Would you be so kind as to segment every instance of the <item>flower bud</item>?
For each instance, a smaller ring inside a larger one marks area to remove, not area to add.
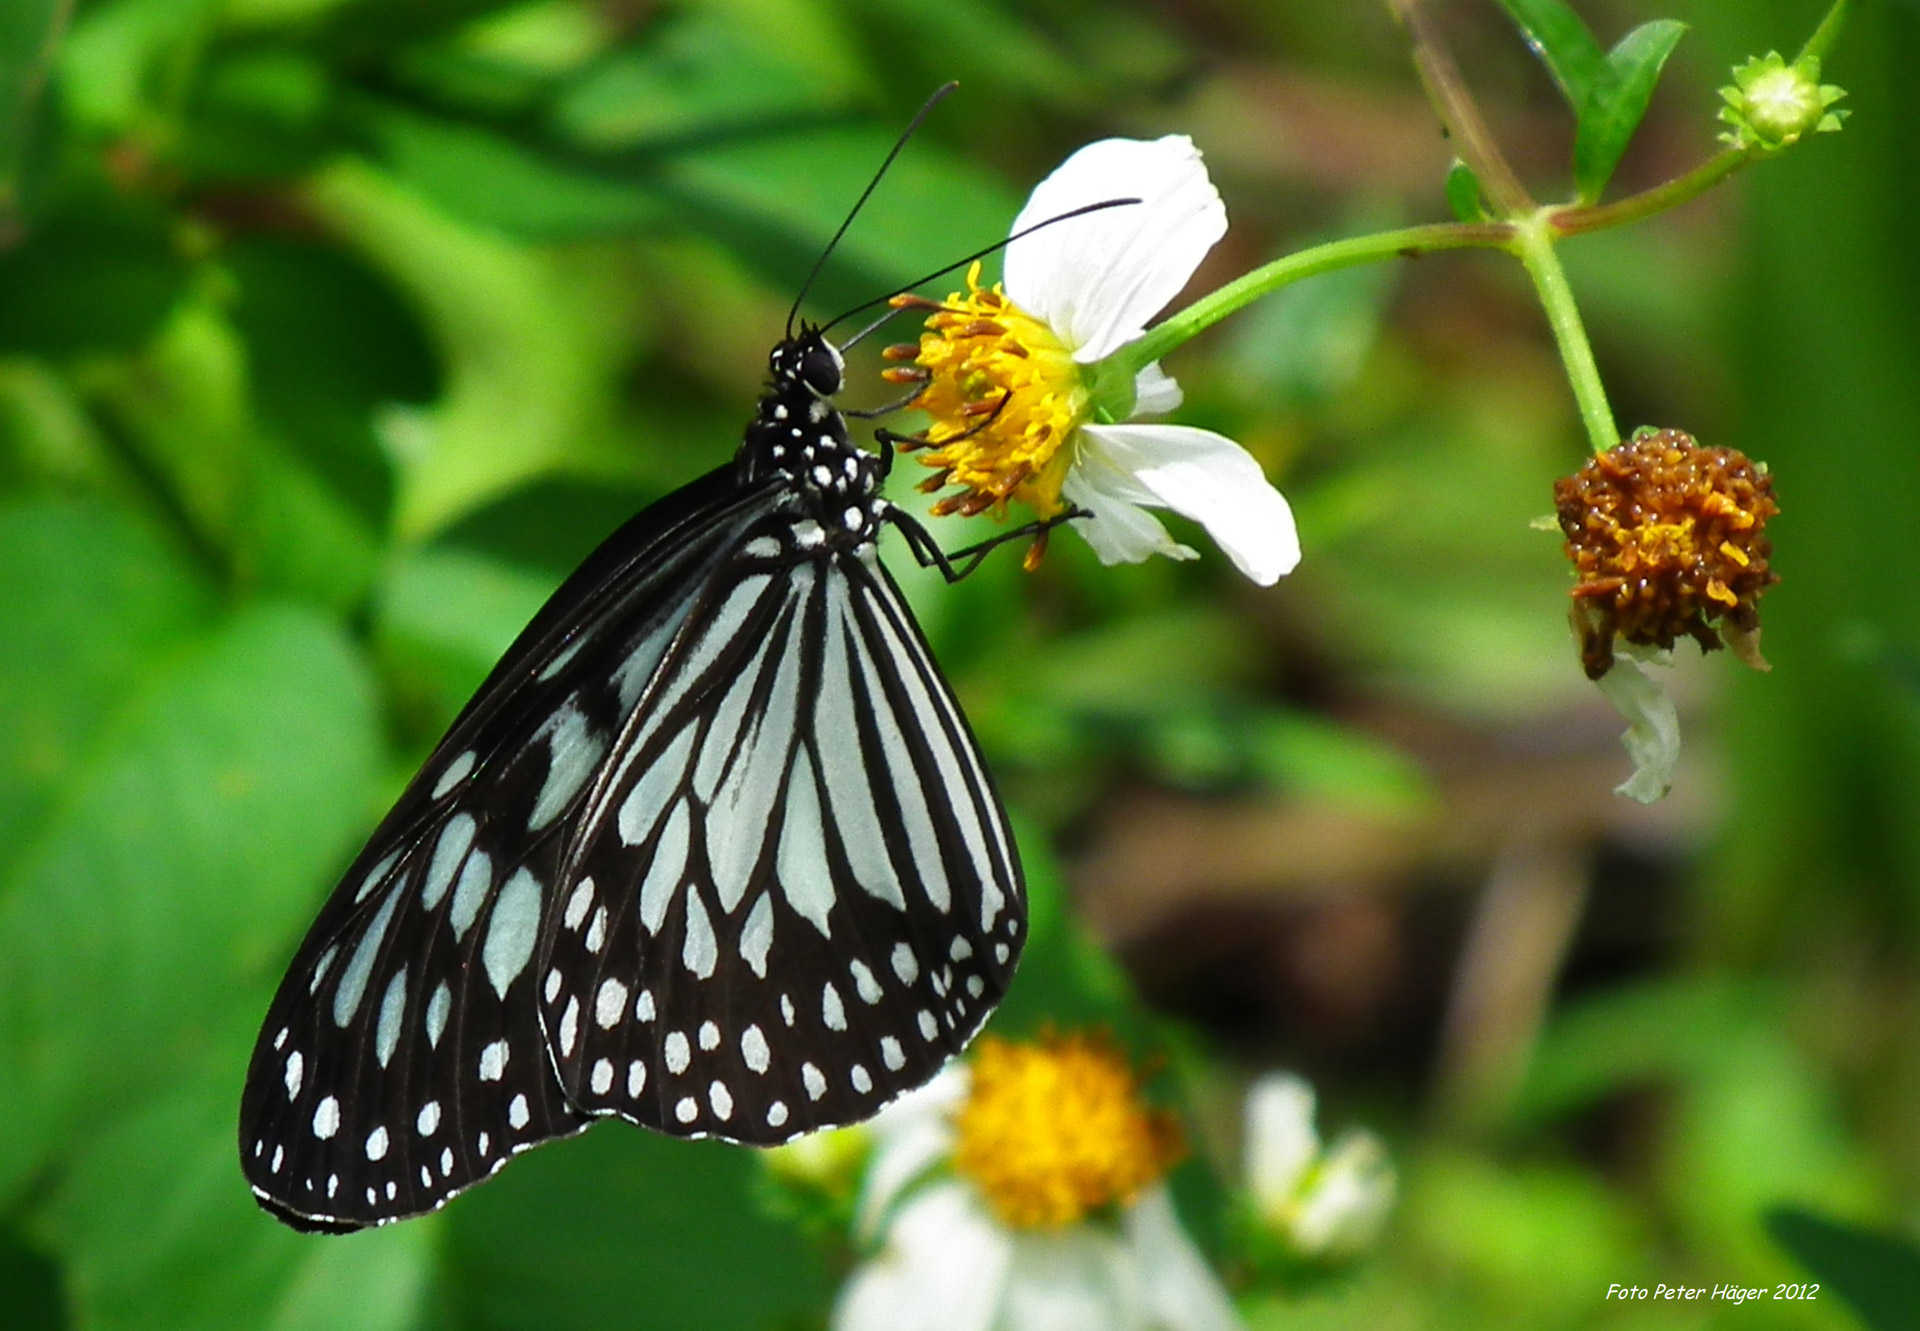
[[[1718,117],[1731,128],[1720,135],[1722,141],[1739,150],[1772,154],[1796,142],[1805,134],[1837,131],[1848,112],[1829,109],[1846,94],[1841,87],[1819,84],[1819,59],[1808,55],[1790,65],[1775,51],[1762,58],[1755,58],[1734,69],[1735,84],[1719,90],[1725,103]]]

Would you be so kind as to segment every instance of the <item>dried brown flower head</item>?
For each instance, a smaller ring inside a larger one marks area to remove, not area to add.
[[[1737,655],[1755,668],[1767,668],[1758,651],[1757,597],[1778,578],[1767,565],[1772,546],[1763,533],[1766,522],[1778,512],[1769,475],[1736,449],[1703,447],[1682,430],[1647,430],[1588,461],[1575,475],[1555,482],[1556,513],[1577,573],[1572,614],[1587,676],[1598,680],[1612,666],[1614,640],[1669,649],[1682,634],[1693,637],[1705,651],[1722,647],[1722,631]]]

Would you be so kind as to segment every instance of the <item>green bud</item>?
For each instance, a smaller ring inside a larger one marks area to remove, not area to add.
[[[1798,141],[1804,134],[1837,131],[1848,112],[1830,108],[1847,94],[1841,87],[1819,83],[1820,61],[1808,55],[1789,65],[1776,51],[1750,60],[1733,70],[1735,84],[1719,90],[1726,105],[1719,111],[1719,119],[1731,127],[1718,137],[1736,149],[1762,155],[1777,152]]]

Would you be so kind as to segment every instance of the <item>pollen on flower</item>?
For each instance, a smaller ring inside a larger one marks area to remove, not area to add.
[[[1778,578],[1767,565],[1772,546],[1764,534],[1765,523],[1778,512],[1770,477],[1736,449],[1703,447],[1681,430],[1644,431],[1589,461],[1573,476],[1555,482],[1556,511],[1577,576],[1573,615],[1587,675],[1597,680],[1611,668],[1615,640],[1670,649],[1681,635],[1693,636],[1705,651],[1722,646],[1719,624],[1739,657],[1764,670],[1758,650],[1758,597]]]
[[[971,1089],[956,1119],[958,1143],[952,1162],[955,1171],[973,1182],[1003,1223],[1019,1228],[1054,1228],[1070,1224],[1103,1206],[1128,1203],[1166,1172],[1182,1153],[1178,1127],[1172,1116],[1144,1105],[1137,1081],[1123,1057],[1101,1041],[1084,1036],[1049,1036],[1034,1044],[1017,1044],[991,1037],[980,1040],[971,1067]]]
[[[977,261],[967,273],[967,288],[937,303],[913,295],[894,298],[895,307],[931,310],[919,342],[888,349],[889,358],[915,362],[886,372],[893,381],[925,383],[913,405],[933,417],[929,427],[901,446],[936,472],[919,487],[929,494],[953,485],[960,490],[936,502],[934,514],[992,512],[1003,517],[1009,500],[1017,497],[1047,518],[1064,510],[1060,491],[1072,456],[1063,446],[1088,409],[1089,395],[1080,367],[1050,328],[1009,300],[1000,286],[981,287]]]

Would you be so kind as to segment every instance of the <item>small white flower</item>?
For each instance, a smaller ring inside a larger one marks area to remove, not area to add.
[[[982,1181],[967,1176],[956,1118],[974,1090],[970,1070],[956,1065],[882,1113],[871,1125],[875,1147],[861,1201],[856,1236],[880,1250],[857,1269],[837,1300],[833,1331],[1240,1331],[1241,1324],[1222,1286],[1179,1225],[1164,1184],[1155,1180],[1119,1208],[1117,1225],[1089,1216],[1056,1226],[1018,1227],[1001,1218]],[[1047,1123],[1032,1123],[1038,1133],[1053,1131]]]
[[[983,289],[972,271],[966,290],[939,304],[902,297],[898,305],[936,310],[918,347],[902,349],[920,368],[890,372],[898,379],[926,378],[918,404],[934,416],[922,460],[941,471],[928,488],[958,484],[967,492],[942,500],[935,512],[978,512],[1017,497],[1048,517],[1075,503],[1093,515],[1072,523],[1105,563],[1138,562],[1157,554],[1193,559],[1195,551],[1174,541],[1150,509],[1168,509],[1199,522],[1251,580],[1268,585],[1296,567],[1301,554],[1291,509],[1254,460],[1239,444],[1210,430],[1139,420],[1174,410],[1182,401],[1179,386],[1154,362],[1134,375],[1126,421],[1103,420],[1101,362],[1141,336],[1149,322],[1179,293],[1227,227],[1224,207],[1190,139],[1172,135],[1153,141],[1110,139],[1080,149],[1038,186],[1014,224],[1014,233],[1095,203],[1119,199],[1140,200],[1056,223],[1008,245],[1002,286]]]
[[[1396,1175],[1382,1143],[1369,1132],[1350,1128],[1324,1153],[1313,1122],[1316,1096],[1311,1086],[1297,1075],[1276,1073],[1262,1077],[1249,1089],[1245,1103],[1244,1180],[1256,1219],[1300,1256],[1317,1259],[1350,1257],[1372,1245],[1391,1209],[1396,1191]]]

